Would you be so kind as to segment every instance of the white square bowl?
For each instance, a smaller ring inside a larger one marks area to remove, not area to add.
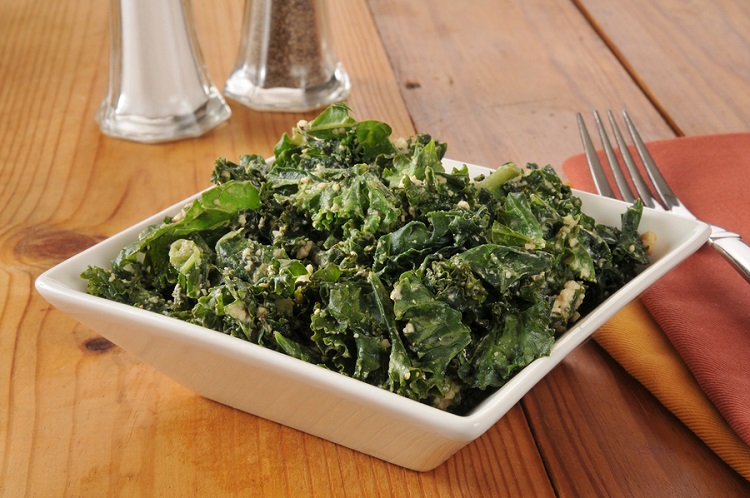
[[[543,377],[617,311],[704,244],[711,230],[706,224],[645,208],[640,229],[657,233],[657,242],[650,266],[557,339],[549,356],[537,359],[465,416],[451,414],[362,382],[222,333],[134,307],[86,294],[86,281],[79,276],[89,265],[107,267],[123,247],[135,240],[145,228],[175,214],[196,195],[173,206],[55,266],[37,278],[36,288],[50,303],[176,381],[202,396],[413,470],[426,471],[435,468],[468,443],[480,436],[502,417]],[[583,201],[584,211],[601,223],[620,226],[620,215],[628,207],[626,203],[582,192],[574,191]],[[492,171],[485,168],[469,165],[472,175]],[[443,160],[447,171],[465,163]]]

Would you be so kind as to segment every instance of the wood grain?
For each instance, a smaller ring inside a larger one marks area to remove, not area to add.
[[[615,105],[639,110],[639,122],[645,136],[668,139],[674,134],[650,106],[646,98],[573,5],[568,2],[475,0],[471,2],[370,0],[370,4],[409,110],[418,131],[431,133],[449,143],[448,156],[460,160],[495,167],[504,162],[550,164],[559,170],[563,160],[580,152],[580,140],[575,122],[575,113]]]
[[[750,487],[740,475],[732,471],[695,436],[592,341],[569,357],[550,375],[537,385],[532,394],[524,398],[523,403],[551,476],[563,476],[556,489],[559,496],[744,496]]]
[[[682,2],[671,0],[650,1],[608,0],[576,0],[583,12],[654,103],[673,125],[679,135],[691,135],[745,131],[750,127],[750,116],[747,111],[750,107],[750,3],[730,0],[694,0]]]

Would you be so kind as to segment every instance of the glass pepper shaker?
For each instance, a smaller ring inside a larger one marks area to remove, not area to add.
[[[111,0],[111,47],[109,87],[96,116],[102,133],[113,137],[148,143],[162,142],[201,135],[229,118],[231,112],[219,91],[210,80],[203,59],[194,25],[190,0]]]
[[[224,90],[225,95],[252,109],[276,111],[305,111],[319,108],[346,98],[350,90],[350,79],[334,52],[331,40],[326,0],[247,0],[244,13],[242,37],[235,68],[226,83]]]

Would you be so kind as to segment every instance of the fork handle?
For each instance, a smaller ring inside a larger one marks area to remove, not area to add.
[[[750,247],[746,244],[738,237],[724,237],[722,238],[716,238],[711,240],[711,246],[726,258],[745,279],[750,284]]]

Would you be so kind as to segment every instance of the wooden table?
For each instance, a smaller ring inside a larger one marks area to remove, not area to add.
[[[573,353],[484,435],[432,472],[416,473],[196,396],[52,307],[33,290],[33,281],[42,271],[102,239],[207,186],[214,159],[254,152],[269,156],[278,137],[300,119],[316,115],[258,113],[234,104],[230,122],[202,137],[165,145],[143,145],[102,137],[93,119],[108,77],[108,2],[4,0],[0,1],[0,496],[76,496],[131,495],[206,496],[237,495],[280,496],[748,496],[750,483],[734,472],[592,341]],[[750,130],[750,3],[727,0],[464,0],[330,0],[336,50],[354,82],[349,103],[358,118],[387,120],[399,136],[425,131],[449,143],[449,157],[494,167],[507,160],[559,165],[580,150],[575,111],[629,108],[646,139]],[[243,2],[194,0],[198,29],[210,74],[221,88],[235,60]]]

